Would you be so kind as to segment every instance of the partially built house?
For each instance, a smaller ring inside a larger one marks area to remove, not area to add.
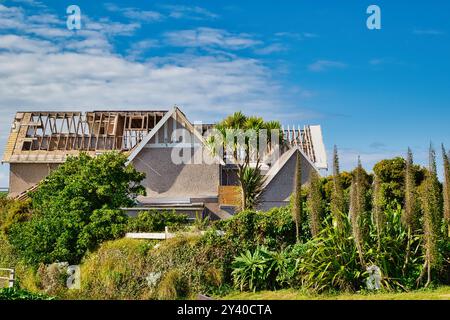
[[[2,162],[10,164],[9,196],[15,198],[24,198],[53,170],[70,156],[85,152],[93,156],[110,151],[117,151],[127,155],[128,161],[138,170],[146,174],[146,178],[142,183],[148,194],[137,198],[137,206],[132,208],[124,208],[132,215],[140,211],[153,208],[159,210],[175,210],[193,215],[197,213],[210,214],[217,218],[227,218],[238,205],[237,201],[238,184],[235,177],[236,165],[228,163],[207,152],[202,152],[207,147],[203,134],[215,125],[193,125],[177,106],[170,110],[126,111],[54,112],[16,112]],[[311,170],[327,169],[327,160],[320,126],[303,126],[283,129],[284,142],[280,157],[276,161],[261,163],[261,169],[265,177],[264,189],[259,207],[264,210],[277,206],[286,205],[292,192],[295,168],[296,154],[300,154],[302,159],[303,179],[305,183]],[[183,147],[193,154],[199,151],[210,160],[199,163],[173,163],[171,156],[174,149]],[[176,129],[185,129],[189,136],[189,144],[180,144],[179,139],[173,134]]]

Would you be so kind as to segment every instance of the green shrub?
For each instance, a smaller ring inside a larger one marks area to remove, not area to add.
[[[291,244],[295,244],[295,224],[292,218],[289,207],[272,208],[267,212],[245,211],[238,213],[230,219],[219,222],[215,224],[215,229],[219,229],[225,232],[224,239],[231,242],[236,249],[233,251],[241,252],[247,250],[253,250],[259,245],[267,246],[271,250],[279,250]]]
[[[187,215],[177,213],[174,211],[170,212],[166,211],[161,211],[151,210],[149,211],[141,212],[135,217],[129,219],[129,223],[127,229],[131,232],[160,232],[165,230],[165,226],[171,227],[171,229],[177,229],[184,225],[188,223]]]
[[[141,240],[129,239],[124,238],[119,240],[105,242],[99,246],[98,250],[87,255],[80,266],[81,280],[81,290],[70,290],[67,294],[71,297],[79,299],[141,299],[145,297],[147,288],[148,288],[146,278],[148,274],[147,270],[146,259],[147,252],[156,243]]]
[[[302,253],[299,257],[298,266],[296,271],[296,275],[299,285],[307,289],[318,292],[338,290],[345,291],[352,291],[358,289],[361,283],[364,270],[359,264],[358,254],[352,237],[348,236],[350,227],[348,220],[345,220],[347,232],[343,234],[336,228],[327,223],[319,236],[302,245],[301,251]]]
[[[10,229],[14,224],[26,221],[30,219],[31,215],[31,200],[27,200],[23,201],[9,199],[5,197],[0,197],[0,232],[7,234]]]
[[[274,281],[276,277],[275,272],[275,264],[276,262],[273,257],[273,254],[264,247],[257,247],[252,253],[249,249],[235,258],[232,265],[233,269],[232,275],[235,287],[243,291],[247,289],[253,291],[265,289],[273,289]]]
[[[189,284],[183,276],[179,269],[172,269],[166,273],[161,281],[158,286],[157,293],[157,298],[160,300],[173,300],[187,298],[189,294]]]
[[[100,242],[120,237],[124,234],[127,223],[127,217],[125,213],[120,210],[102,209],[94,211],[91,215],[87,215],[81,212],[62,212],[58,215],[51,214],[41,215],[34,215],[30,220],[23,223],[14,224],[11,228],[8,235],[11,243],[18,251],[27,263],[34,265],[41,263],[49,264],[55,262],[61,262],[78,263],[87,250],[93,250]]]
[[[42,181],[36,191],[31,193],[33,212],[31,219],[22,223],[14,223],[8,232],[10,242],[24,259],[31,264],[61,262],[66,261],[72,264],[78,263],[86,252],[95,249],[97,245],[103,241],[120,237],[125,230],[127,215],[118,209],[123,206],[133,206],[136,195],[143,193],[144,189],[139,184],[144,177],[142,173],[137,172],[133,167],[125,165],[127,160],[126,156],[113,152],[103,154],[93,158],[85,154],[81,154],[76,157],[69,157],[66,162],[53,171],[46,179]]]
[[[0,300],[52,300],[55,298],[42,294],[40,294],[32,293],[28,291],[22,289],[14,288],[3,288],[5,289],[0,289]]]

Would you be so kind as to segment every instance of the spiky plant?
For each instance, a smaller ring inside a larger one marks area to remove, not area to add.
[[[296,238],[297,242],[300,242],[301,229],[303,213],[302,192],[302,174],[301,159],[300,152],[296,151],[296,155],[295,173],[294,180],[294,189],[293,196],[292,213],[293,219],[295,223],[296,229]]]
[[[336,145],[334,146],[333,161],[333,187],[331,195],[331,199],[330,208],[332,214],[333,220],[333,225],[339,230],[343,230],[343,215],[346,211],[346,206],[340,173],[338,151]]]
[[[384,212],[385,207],[383,194],[381,186],[381,182],[379,176],[375,175],[373,190],[373,201],[372,220],[377,232],[377,236],[378,250],[381,246],[381,238],[384,225],[385,221]]]
[[[320,180],[318,172],[315,170],[311,170],[310,175],[309,190],[307,203],[308,207],[310,227],[312,236],[315,237],[318,235],[321,229],[321,220],[323,212],[323,202],[321,190]]]
[[[413,156],[412,152],[410,148],[408,148],[406,161],[405,174],[405,196],[404,209],[402,213],[402,224],[406,227],[407,231],[407,245],[406,250],[405,261],[403,267],[403,271],[405,271],[407,267],[411,253],[411,249],[412,233],[416,225],[418,218],[418,210],[416,192],[415,178],[413,168],[414,165],[413,160]]]
[[[436,169],[436,161],[435,152],[431,144],[430,146],[429,153],[429,166],[425,183],[424,191],[421,197],[421,203],[423,214],[423,223],[425,260],[422,271],[417,281],[418,285],[427,272],[427,281],[424,287],[428,287],[431,282],[432,274],[432,269],[439,264],[438,250],[437,243],[439,235],[439,225],[442,218],[442,201]]]
[[[364,170],[362,166],[360,158],[358,156],[358,167],[354,170],[352,179],[350,195],[350,219],[352,228],[352,232],[355,243],[358,253],[361,265],[365,265],[364,261],[363,252],[363,235],[362,224],[363,216],[365,212],[366,208],[366,186],[364,174]]]
[[[444,216],[445,222],[447,226],[448,231],[446,236],[450,238],[450,159],[449,161],[450,155],[450,151],[447,155],[444,145],[442,143],[442,151],[444,167],[444,186],[443,190],[444,210]]]
[[[245,166],[243,170],[238,171],[238,178],[240,182],[241,186],[241,194],[242,210],[251,209],[255,209],[259,203],[261,195],[262,195],[265,178],[261,173],[259,164],[257,164],[256,167]]]

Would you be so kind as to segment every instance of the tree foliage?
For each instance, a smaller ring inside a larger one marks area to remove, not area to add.
[[[261,155],[258,151],[259,144],[266,144],[270,150],[270,143],[275,143],[272,139],[271,130],[276,130],[278,138],[280,144],[283,138],[280,123],[275,121],[266,122],[260,117],[244,115],[240,110],[228,116],[223,120],[215,125],[213,134],[206,139],[207,145],[213,154],[217,155],[219,150],[227,154],[228,158],[231,158],[237,167],[237,175],[241,189],[241,210],[253,209],[257,204],[262,193],[262,186],[264,182],[264,178],[260,171]],[[263,130],[266,130],[265,141],[261,138],[265,136],[259,133]],[[253,167],[252,163],[257,163]]]
[[[86,251],[94,249],[102,241],[115,238],[121,235],[127,223],[127,216],[119,208],[133,205],[135,196],[144,193],[144,189],[139,184],[145,176],[130,166],[124,166],[127,160],[125,156],[117,153],[106,153],[93,158],[83,153],[76,157],[71,157],[48,176],[31,196],[33,212],[31,220],[13,225],[8,235],[12,244],[26,260],[34,264],[41,262],[50,263],[57,261],[66,261],[72,263],[78,263]]]

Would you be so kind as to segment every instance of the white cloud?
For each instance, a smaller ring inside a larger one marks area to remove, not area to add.
[[[14,35],[0,35],[0,51],[6,51],[14,53],[46,53],[57,52],[58,48],[48,41],[39,40],[34,40],[27,38]]]
[[[165,33],[163,40],[170,44],[185,47],[208,47],[207,56],[186,53],[161,57],[155,56],[145,61],[137,61],[115,54],[112,38],[117,35],[130,35],[141,25],[137,23],[120,24],[106,19],[95,20],[85,17],[84,27],[75,33],[71,32],[66,35],[52,36],[56,30],[65,30],[64,24],[47,14],[41,19],[37,16],[29,17],[20,9],[0,6],[0,24],[6,21],[10,26],[1,30],[3,34],[0,39],[0,151],[4,148],[14,114],[19,110],[70,110],[83,111],[95,109],[167,109],[176,104],[182,108],[191,120],[214,121],[234,111],[243,110],[250,114],[257,114],[267,118],[274,118],[274,106],[284,106],[285,110],[292,107],[282,93],[280,85],[271,79],[271,72],[260,60],[243,57],[225,51],[254,47],[263,43],[246,34],[235,34],[224,30],[204,28],[181,31],[182,39],[176,37],[180,32]],[[139,54],[139,50],[146,50],[160,44],[155,40],[147,39],[132,45],[128,54]],[[6,184],[0,176],[0,186]],[[12,26],[14,16],[17,24]]]
[[[287,50],[287,48],[285,45],[278,43],[274,43],[267,46],[255,50],[255,53],[262,55],[269,55],[273,53],[282,52]]]
[[[198,28],[196,29],[167,32],[164,35],[166,43],[173,46],[184,47],[214,47],[235,50],[248,48],[262,43],[261,41],[253,39],[250,35],[242,33],[236,34],[221,29],[205,28]]]
[[[343,69],[347,67],[347,64],[343,63],[343,62],[327,60],[318,60],[308,66],[308,69],[313,72],[321,72],[326,71],[330,69]]]
[[[206,9],[196,6],[171,5],[166,5],[165,8],[169,9],[170,13],[169,14],[170,17],[178,19],[183,18],[191,19],[193,20],[214,19],[218,18],[218,15],[209,11]]]
[[[415,29],[414,31],[413,29],[413,34],[418,35],[429,35],[434,36],[439,35],[443,35],[446,33],[440,30],[432,29]]]
[[[147,39],[136,42],[135,41],[127,51],[128,57],[129,59],[134,60],[141,57],[142,55],[150,49],[159,47],[160,45],[159,41],[155,39]]]
[[[275,36],[279,38],[287,38],[297,40],[303,40],[309,38],[315,38],[319,37],[319,35],[314,33],[308,32],[296,33],[298,32],[278,32],[274,34],[276,35]]]
[[[153,22],[162,20],[165,17],[161,13],[156,11],[142,10],[136,8],[130,7],[122,8],[112,3],[105,3],[105,7],[108,11],[115,12],[119,12],[125,17],[129,19],[136,20],[143,22]]]

